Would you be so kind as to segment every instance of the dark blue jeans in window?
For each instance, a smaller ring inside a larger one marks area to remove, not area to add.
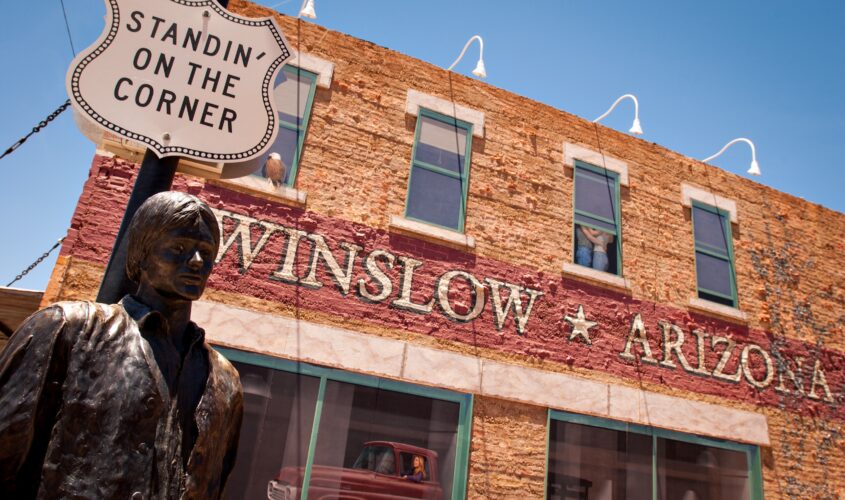
[[[587,246],[577,246],[576,249],[576,256],[575,260],[577,264],[587,267],[591,267],[593,256],[593,251],[591,247]]]

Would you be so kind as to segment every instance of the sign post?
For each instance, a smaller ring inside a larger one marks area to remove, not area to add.
[[[97,298],[99,302],[114,303],[135,287],[125,274],[126,244],[123,237],[135,211],[150,195],[170,189],[180,157],[209,162],[242,162],[258,157],[271,146],[278,130],[277,112],[272,90],[278,72],[292,52],[274,18],[244,18],[228,12],[215,0],[105,0],[107,25],[97,42],[76,57],[68,72],[66,85],[71,102],[77,112],[91,122],[111,133],[142,144],[147,147]]]

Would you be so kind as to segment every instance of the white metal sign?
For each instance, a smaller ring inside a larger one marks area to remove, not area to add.
[[[83,115],[113,133],[145,145],[161,157],[177,155],[208,161],[244,161],[258,156],[272,144],[278,130],[277,113],[272,90],[278,72],[291,53],[289,46],[273,18],[245,18],[226,11],[214,0],[105,0],[107,8],[106,27],[99,40],[76,58],[69,69],[66,85],[73,106]]]

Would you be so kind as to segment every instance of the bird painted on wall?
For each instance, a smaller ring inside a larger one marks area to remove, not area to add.
[[[283,185],[285,181],[286,172],[286,168],[279,154],[275,152],[272,152],[267,159],[262,168],[262,173],[269,181],[273,187],[279,187]]]

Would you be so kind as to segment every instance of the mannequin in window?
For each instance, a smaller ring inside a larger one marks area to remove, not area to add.
[[[608,233],[593,228],[583,227],[584,234],[593,245],[592,262],[592,268],[601,271],[606,272],[608,268],[609,262],[607,254],[607,246],[613,241],[614,237]]]
[[[403,479],[406,479],[413,482],[421,483],[425,479],[425,462],[423,457],[419,455],[414,455],[412,463],[413,473],[409,475],[402,475]]]
[[[575,231],[576,241],[576,247],[575,262],[580,265],[587,267],[591,267],[593,251],[593,244],[584,231],[589,229],[578,224]]]

